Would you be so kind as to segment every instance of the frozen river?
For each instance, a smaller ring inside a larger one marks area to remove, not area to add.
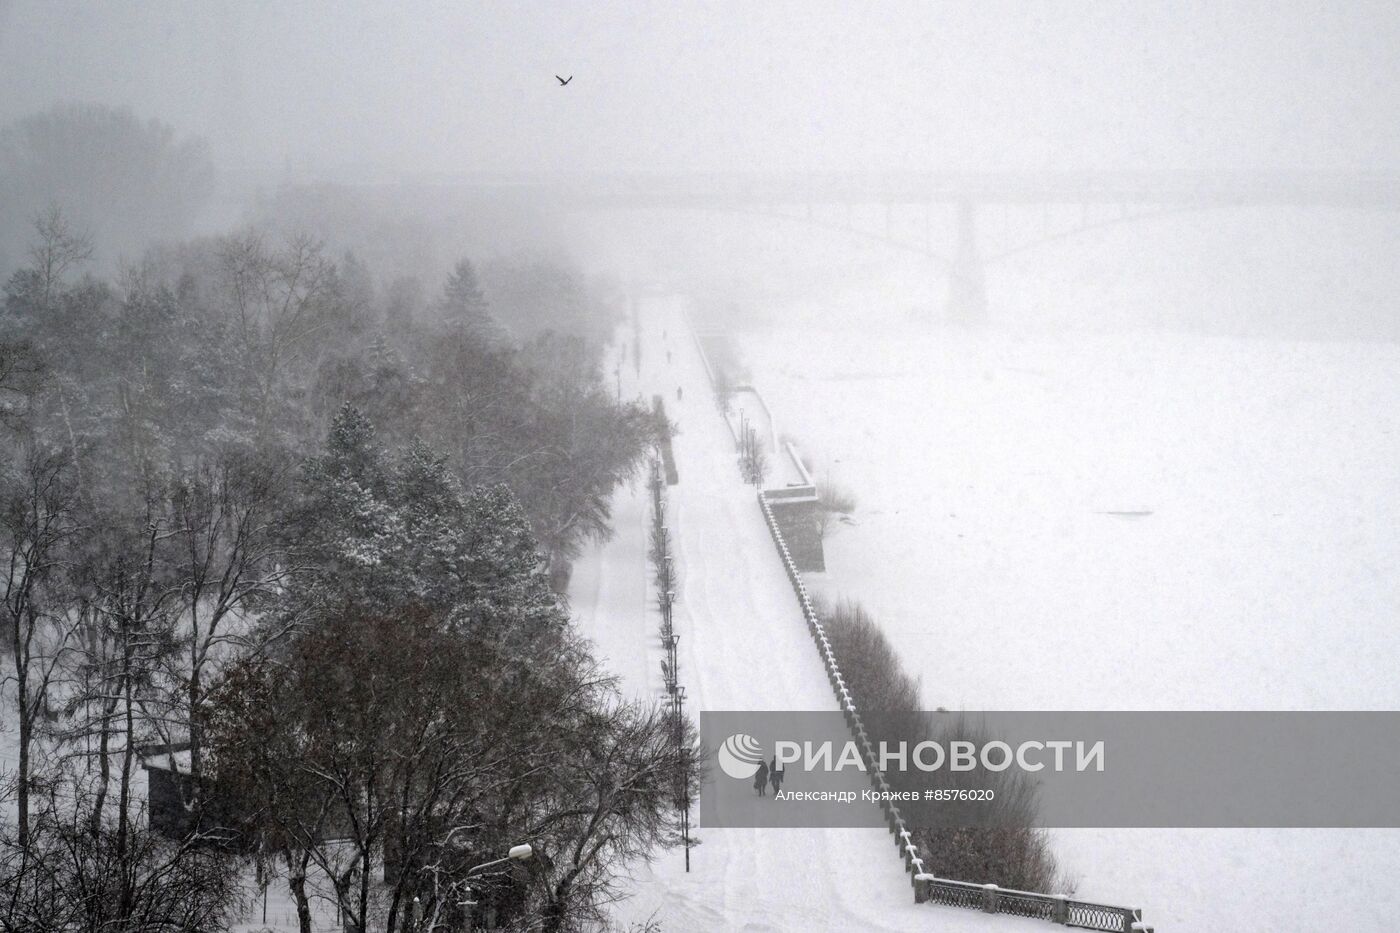
[[[795,328],[744,335],[743,353],[781,428],[859,497],[854,525],[837,524],[827,543],[828,573],[810,579],[834,594],[855,596],[871,609],[923,686],[925,705],[975,709],[1400,709],[1400,572],[1400,347],[1391,344],[1282,342],[1164,335],[1031,338],[919,328],[903,333]],[[1142,905],[1159,930],[1379,929],[1400,911],[1400,831],[1079,830],[1058,832],[1058,852],[1082,881],[1080,893]]]

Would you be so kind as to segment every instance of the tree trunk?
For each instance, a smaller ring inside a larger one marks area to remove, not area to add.
[[[115,698],[104,703],[100,709],[99,744],[97,753],[99,774],[97,789],[95,796],[90,828],[93,839],[97,840],[101,832],[102,815],[105,808],[105,801],[109,791],[111,767],[109,757],[111,723],[111,716],[115,709],[116,702]]]
[[[568,915],[567,905],[572,886],[572,878],[567,878],[554,887],[550,903],[545,908],[541,929],[543,933],[560,933],[564,930]]]
[[[295,864],[290,853],[285,853],[289,872],[289,887],[295,903],[297,913],[299,933],[312,933],[312,917],[306,890],[306,858],[304,854],[299,863]]]
[[[126,733],[122,756],[122,764],[120,777],[117,840],[117,861],[123,876],[121,888],[120,917],[126,917],[130,915],[135,903],[134,876],[128,867],[130,824],[131,786],[135,735],[134,687],[132,681],[132,652],[129,637],[124,642],[123,702]]]
[[[196,628],[191,660],[191,673],[188,694],[189,711],[188,722],[188,737],[191,755],[190,774],[190,800],[186,802],[192,818],[191,825],[197,829],[201,828],[202,818],[202,731],[198,722],[201,687],[200,668],[198,661],[198,629]]]
[[[370,850],[364,849],[361,856],[359,894],[359,915],[360,921],[358,933],[363,933],[367,930],[369,890],[372,878],[372,863]]]
[[[336,892],[343,933],[363,933],[363,915],[356,916],[352,899],[352,886],[355,879],[355,869],[353,865],[349,870],[336,876],[332,881]]]
[[[17,700],[19,724],[19,735],[17,793],[18,819],[17,844],[21,851],[27,851],[29,838],[30,746],[32,739],[31,699],[28,692],[27,663],[22,663],[18,635],[16,630],[15,660],[17,676]]]
[[[123,656],[124,670],[122,675],[125,736],[123,746],[118,791],[119,795],[117,835],[117,853],[120,862],[126,854],[129,823],[129,811],[131,799],[131,769],[134,750],[134,701],[131,670],[132,662],[129,642],[124,639]]]

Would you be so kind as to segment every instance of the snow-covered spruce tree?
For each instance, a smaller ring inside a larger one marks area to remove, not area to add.
[[[303,471],[301,501],[288,525],[292,560],[301,570],[294,585],[287,587],[288,613],[295,615],[345,601],[386,610],[409,604],[451,610],[463,618],[491,612],[533,617],[558,612],[557,599],[549,589],[544,564],[524,511],[513,494],[504,485],[478,486],[464,494],[445,460],[418,441],[391,457],[376,443],[374,428],[356,408],[345,406],[331,425],[324,454],[308,460]]]
[[[464,329],[433,326],[416,335],[411,355],[419,364],[412,386],[417,398],[401,418],[381,418],[382,404],[374,402],[375,424],[391,426],[396,442],[406,444],[416,435],[446,456],[446,464],[465,488],[504,483],[514,492],[530,521],[531,530],[547,558],[554,586],[562,592],[571,562],[586,541],[608,535],[610,496],[618,484],[633,475],[655,436],[656,425],[641,405],[619,403],[599,375],[596,348],[577,338],[547,334],[519,348],[485,342]]]
[[[449,327],[462,329],[488,343],[495,343],[505,340],[505,333],[491,316],[487,299],[481,288],[475,267],[468,259],[464,258],[457,262],[447,280],[437,306],[437,310],[441,323]]]

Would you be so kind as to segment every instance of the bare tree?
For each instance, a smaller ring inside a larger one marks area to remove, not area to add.
[[[246,809],[252,815],[244,827],[260,859],[281,859],[287,868],[289,889],[296,906],[300,933],[312,933],[312,919],[307,880],[317,846],[323,845],[335,799],[320,786],[318,774],[301,766],[306,761],[302,738],[288,727],[300,717],[296,693],[268,657],[256,655],[240,660],[226,670],[217,688],[207,724],[207,734],[220,753],[218,784],[232,806]]]
[[[144,729],[150,730],[152,705],[159,707],[160,679],[173,649],[174,607],[178,591],[171,583],[160,556],[172,533],[161,515],[161,489],[151,487],[141,494],[137,513],[108,517],[90,531],[83,560],[76,573],[80,590],[76,610],[81,629],[70,667],[73,686],[66,706],[77,718],[63,736],[71,757],[79,759],[93,775],[89,824],[95,836],[108,819],[112,792],[116,791],[114,839],[119,856],[125,853],[131,830],[136,757]]]
[[[93,256],[93,249],[89,235],[74,230],[58,207],[52,204],[34,219],[36,238],[29,250],[32,267],[37,274],[41,297],[45,306],[52,305],[57,290],[66,279],[68,273],[81,264],[91,260]]]
[[[272,604],[280,587],[292,573],[277,527],[284,471],[274,459],[224,451],[173,480],[167,500],[169,533],[161,554],[173,593],[170,606],[178,650],[168,656],[167,687],[172,693],[169,716],[158,717],[153,724],[170,744],[189,743],[192,799],[186,802],[198,821],[205,775],[203,730],[209,683],[223,664],[237,657],[260,653],[264,646],[282,634],[280,627],[254,624],[260,612]]]
[[[94,832],[80,816],[92,805],[89,790],[69,783],[60,801],[59,794],[47,796],[37,814],[30,845],[22,851],[0,838],[0,888],[10,893],[12,910],[0,916],[0,930],[10,933],[37,931],[67,931],[89,933],[118,930],[135,932],[226,929],[235,921],[244,900],[240,876],[230,857],[200,835],[173,842],[142,826],[139,817],[119,846],[117,834],[107,825]]]
[[[762,484],[768,472],[768,456],[756,430],[751,424],[745,424],[740,440],[741,452],[741,470],[747,482],[757,486]]]
[[[856,501],[854,494],[847,488],[832,479],[830,469],[819,487],[817,508],[814,516],[819,537],[824,537],[837,515],[849,516],[855,509]]]
[[[309,351],[312,337],[324,330],[334,318],[337,279],[334,264],[324,257],[320,244],[308,236],[294,236],[279,250],[269,245],[262,233],[250,232],[221,239],[218,249],[219,280],[255,395],[255,413],[265,428],[272,414],[275,400],[291,364]]]
[[[558,787],[529,830],[529,838],[541,841],[541,930],[557,933],[581,922],[602,921],[601,909],[615,894],[615,884],[624,866],[649,857],[658,849],[680,844],[680,818],[677,799],[691,800],[705,776],[696,763],[704,760],[689,722],[682,722],[679,729],[668,708],[625,704],[599,710],[569,731],[564,755],[552,764]]]
[[[30,444],[15,475],[6,478],[0,500],[0,544],[6,556],[5,575],[0,581],[12,669],[4,679],[15,684],[19,738],[17,788],[18,844],[23,849],[29,842],[30,798],[36,725],[49,710],[49,689],[72,632],[66,609],[54,588],[58,582],[65,544],[78,532],[72,471],[65,455],[43,452]]]

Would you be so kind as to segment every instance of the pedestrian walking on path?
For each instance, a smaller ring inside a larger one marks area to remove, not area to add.
[[[768,773],[768,766],[764,763],[760,761],[758,770],[755,775],[754,786],[756,791],[759,796],[765,796]]]
[[[776,759],[776,755],[774,755],[769,770],[769,776],[775,796],[779,793],[784,777],[784,770],[781,765]]]

